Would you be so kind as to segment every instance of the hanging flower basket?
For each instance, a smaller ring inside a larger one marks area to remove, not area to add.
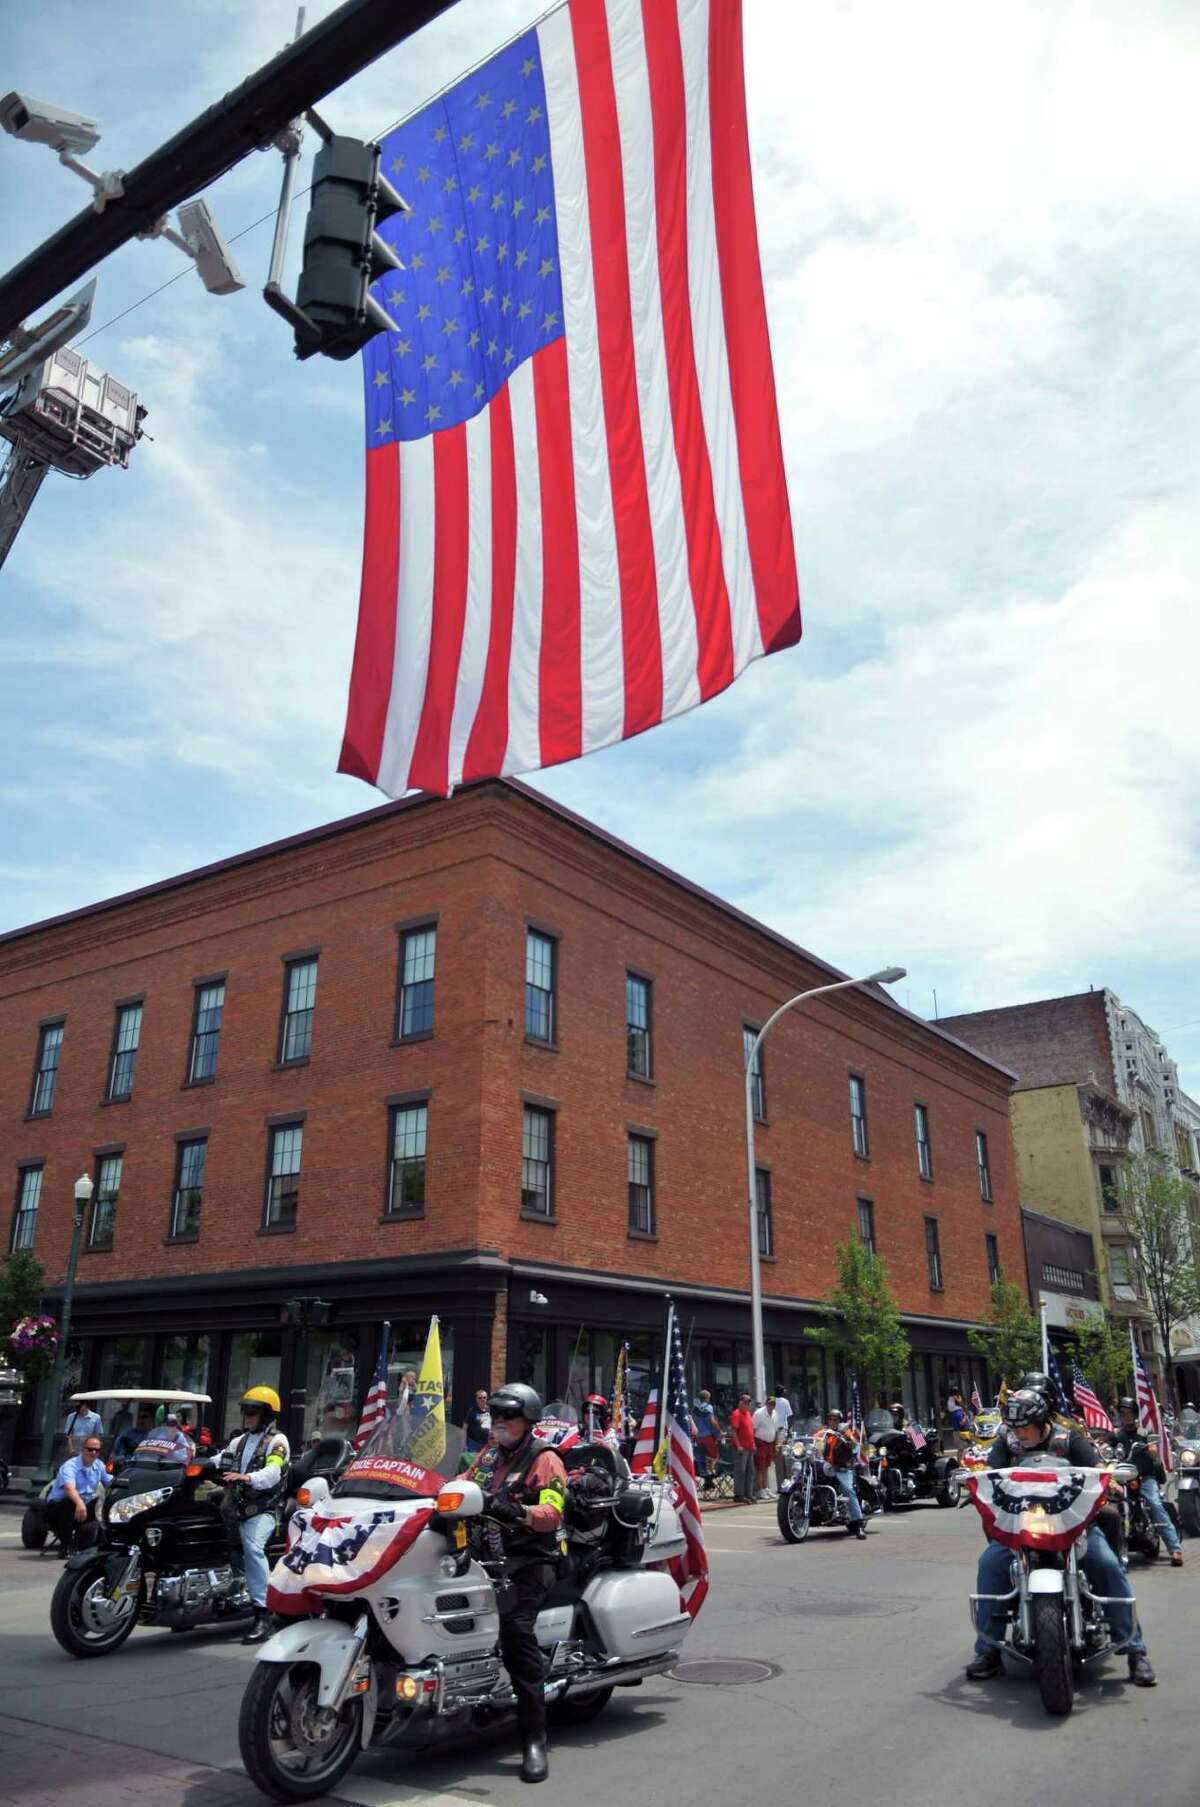
[[[59,1341],[59,1327],[56,1318],[43,1314],[22,1317],[14,1322],[7,1340],[7,1350],[11,1352],[10,1358],[29,1380],[40,1380],[50,1372]]]

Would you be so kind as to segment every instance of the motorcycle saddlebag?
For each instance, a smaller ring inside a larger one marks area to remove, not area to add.
[[[604,1571],[585,1588],[584,1599],[607,1656],[632,1660],[651,1656],[677,1647],[688,1618],[682,1612],[678,1587],[670,1573],[643,1569],[622,1571]]]

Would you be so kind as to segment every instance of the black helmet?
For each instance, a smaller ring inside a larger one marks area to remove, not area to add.
[[[1020,1382],[1020,1390],[1031,1390],[1041,1393],[1049,1406],[1052,1415],[1060,1409],[1060,1399],[1058,1387],[1052,1377],[1044,1371],[1030,1371],[1023,1376]]]
[[[524,1383],[507,1383],[492,1394],[488,1401],[488,1409],[492,1414],[519,1415],[532,1425],[543,1417],[543,1404],[535,1389]]]
[[[1048,1424],[1053,1416],[1045,1396],[1041,1391],[1030,1388],[1023,1388],[1009,1394],[1006,1404],[1006,1422],[1015,1427],[1031,1424]]]
[[[1118,1409],[1119,1413],[1130,1412],[1137,1414],[1138,1410],[1137,1401],[1133,1398],[1128,1396],[1120,1399]]]

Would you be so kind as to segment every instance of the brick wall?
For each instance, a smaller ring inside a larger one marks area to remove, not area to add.
[[[0,1161],[7,1235],[18,1160],[45,1158],[45,1183],[35,1251],[54,1279],[66,1258],[72,1180],[99,1146],[124,1143],[125,1163],[114,1250],[82,1257],[80,1283],[297,1263],[486,1247],[512,1258],[743,1289],[747,1270],[741,1030],[796,990],[830,980],[828,968],[515,785],[487,785],[444,801],[393,806],[136,897],[0,941]],[[769,1121],[757,1131],[757,1159],[771,1169],[777,1260],[763,1264],[766,1293],[813,1299],[828,1294],[836,1239],[853,1231],[859,1193],[874,1198],[878,1240],[906,1312],[977,1318],[988,1300],[984,1233],[995,1233],[1008,1271],[1021,1271],[1021,1246],[1004,1075],[901,1011],[860,993],[843,993],[783,1018],[765,1047]],[[420,1221],[382,1223],[389,1095],[430,1090],[428,1208]],[[438,915],[435,1027],[431,1040],[393,1046],[398,923]],[[557,1206],[553,1225],[519,1218],[521,1095],[556,1104]],[[305,1111],[299,1220],[294,1234],[261,1235],[268,1118]],[[557,1051],[529,1045],[524,1036],[524,939],[529,917],[560,937]],[[318,947],[319,980],[311,1059],[305,1067],[276,1070],[284,954]],[[210,1133],[203,1222],[197,1243],[166,1244],[176,1136],[191,1129]],[[194,978],[227,973],[217,1082],[183,1088]],[[128,1103],[101,1105],[116,999],[137,994],[146,1000],[134,1095]],[[626,1136],[630,1126],[655,1133],[658,1234],[653,1242],[627,1235]],[[630,965],[654,980],[655,1083],[625,1077],[624,979]],[[63,1013],[67,1016],[55,1108],[49,1120],[25,1121],[39,1019]],[[872,1158],[857,1161],[850,1146],[848,1071],[867,1078]],[[917,1178],[913,1100],[930,1110],[935,1180]],[[938,1216],[945,1290],[929,1290],[922,1220]],[[981,1202],[975,1166],[975,1131],[987,1132],[995,1203]]]
[[[1107,993],[1102,990],[939,1019],[937,1026],[1017,1074],[1016,1090],[1069,1083],[1080,1084],[1091,1078],[1106,1092],[1116,1090],[1105,1003]]]

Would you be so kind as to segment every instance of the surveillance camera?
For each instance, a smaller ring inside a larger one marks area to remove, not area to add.
[[[0,123],[7,132],[23,141],[47,144],[57,151],[65,151],[76,156],[84,155],[97,144],[101,136],[100,124],[95,120],[13,90],[0,101]]]
[[[212,212],[203,200],[194,200],[179,208],[179,221],[182,232],[191,247],[201,280],[208,291],[215,294],[229,294],[242,289],[245,285]]]
[[[546,1306],[549,1302],[548,1297],[537,1289],[531,1289],[529,1296],[530,1302],[537,1306]]]

